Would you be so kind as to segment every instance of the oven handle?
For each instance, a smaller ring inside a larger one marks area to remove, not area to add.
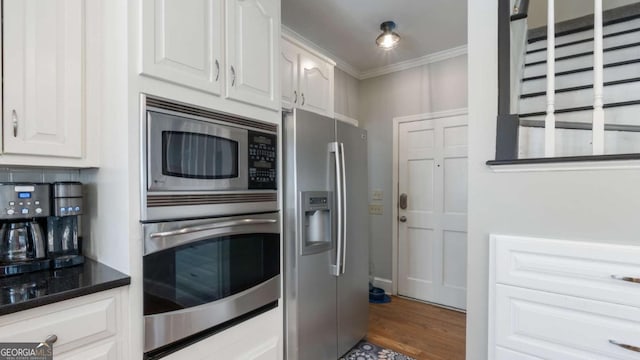
[[[272,224],[277,222],[279,220],[273,219],[243,219],[241,220],[235,220],[218,222],[199,226],[187,227],[176,230],[167,231],[163,232],[156,232],[149,234],[150,238],[162,238],[175,236],[211,230],[221,228],[241,226],[249,225]]]

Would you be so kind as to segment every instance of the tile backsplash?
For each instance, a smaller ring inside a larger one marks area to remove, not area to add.
[[[35,168],[0,167],[0,182],[44,182],[49,183],[59,181],[79,181],[80,177],[80,170],[76,169]]]

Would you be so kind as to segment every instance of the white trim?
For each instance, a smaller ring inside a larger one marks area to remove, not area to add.
[[[359,124],[358,120],[336,112],[334,112],[334,118],[337,120],[352,124],[353,125],[357,127]]]
[[[305,50],[310,52],[314,55],[319,57],[335,66],[337,57],[333,54],[325,49],[312,42],[303,36],[291,29],[284,25],[281,25],[281,36],[285,39],[304,49]],[[356,69],[354,68],[351,66],[352,69]],[[343,71],[347,72],[346,70]]]
[[[430,54],[420,57],[363,71],[360,70],[348,62],[325,49],[283,24],[281,26],[281,34],[283,38],[297,45],[331,63],[338,68],[358,80],[362,80],[412,68],[417,67],[467,54],[467,45],[460,46]]]
[[[570,171],[599,170],[621,170],[640,169],[640,160],[609,160],[605,161],[587,161],[548,163],[526,164],[489,165],[490,169],[497,173],[522,172],[547,172]]]
[[[360,72],[358,79],[362,80],[400,71],[421,66],[428,64],[445,60],[467,54],[467,45],[464,45],[442,51],[430,54],[417,58],[404,61]]]
[[[398,172],[399,166],[398,162],[399,150],[398,138],[399,132],[399,126],[401,123],[459,116],[468,114],[467,108],[455,109],[429,113],[397,117],[393,117],[393,137],[392,192],[392,281],[392,294],[397,295],[398,293],[398,211],[397,207],[398,201]]]
[[[391,295],[393,287],[392,282],[391,280],[377,277],[374,277],[373,282],[373,286],[376,287],[383,289],[387,295]]]

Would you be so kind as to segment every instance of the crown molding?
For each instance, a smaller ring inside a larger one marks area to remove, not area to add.
[[[467,45],[456,47],[417,58],[404,61],[360,72],[358,79],[361,80],[380,76],[395,72],[417,67],[467,54]]]
[[[360,71],[350,64],[329,51],[319,46],[293,30],[282,23],[281,28],[281,32],[283,37],[288,40],[296,43],[312,53],[333,63],[337,67],[351,76],[359,79]]]
[[[319,46],[295,31],[283,24],[281,24],[281,31],[283,38],[295,43],[315,55],[335,64],[336,67],[358,80],[362,80],[412,68],[421,66],[432,63],[467,54],[467,45],[460,46],[413,59],[408,60],[371,69],[370,70],[362,71],[352,65],[329,51]]]

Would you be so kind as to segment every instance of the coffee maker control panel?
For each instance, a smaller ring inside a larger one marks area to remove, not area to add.
[[[13,219],[26,219],[38,217],[46,217],[50,215],[50,184],[28,183],[5,183],[0,185],[0,219],[8,220]]]

